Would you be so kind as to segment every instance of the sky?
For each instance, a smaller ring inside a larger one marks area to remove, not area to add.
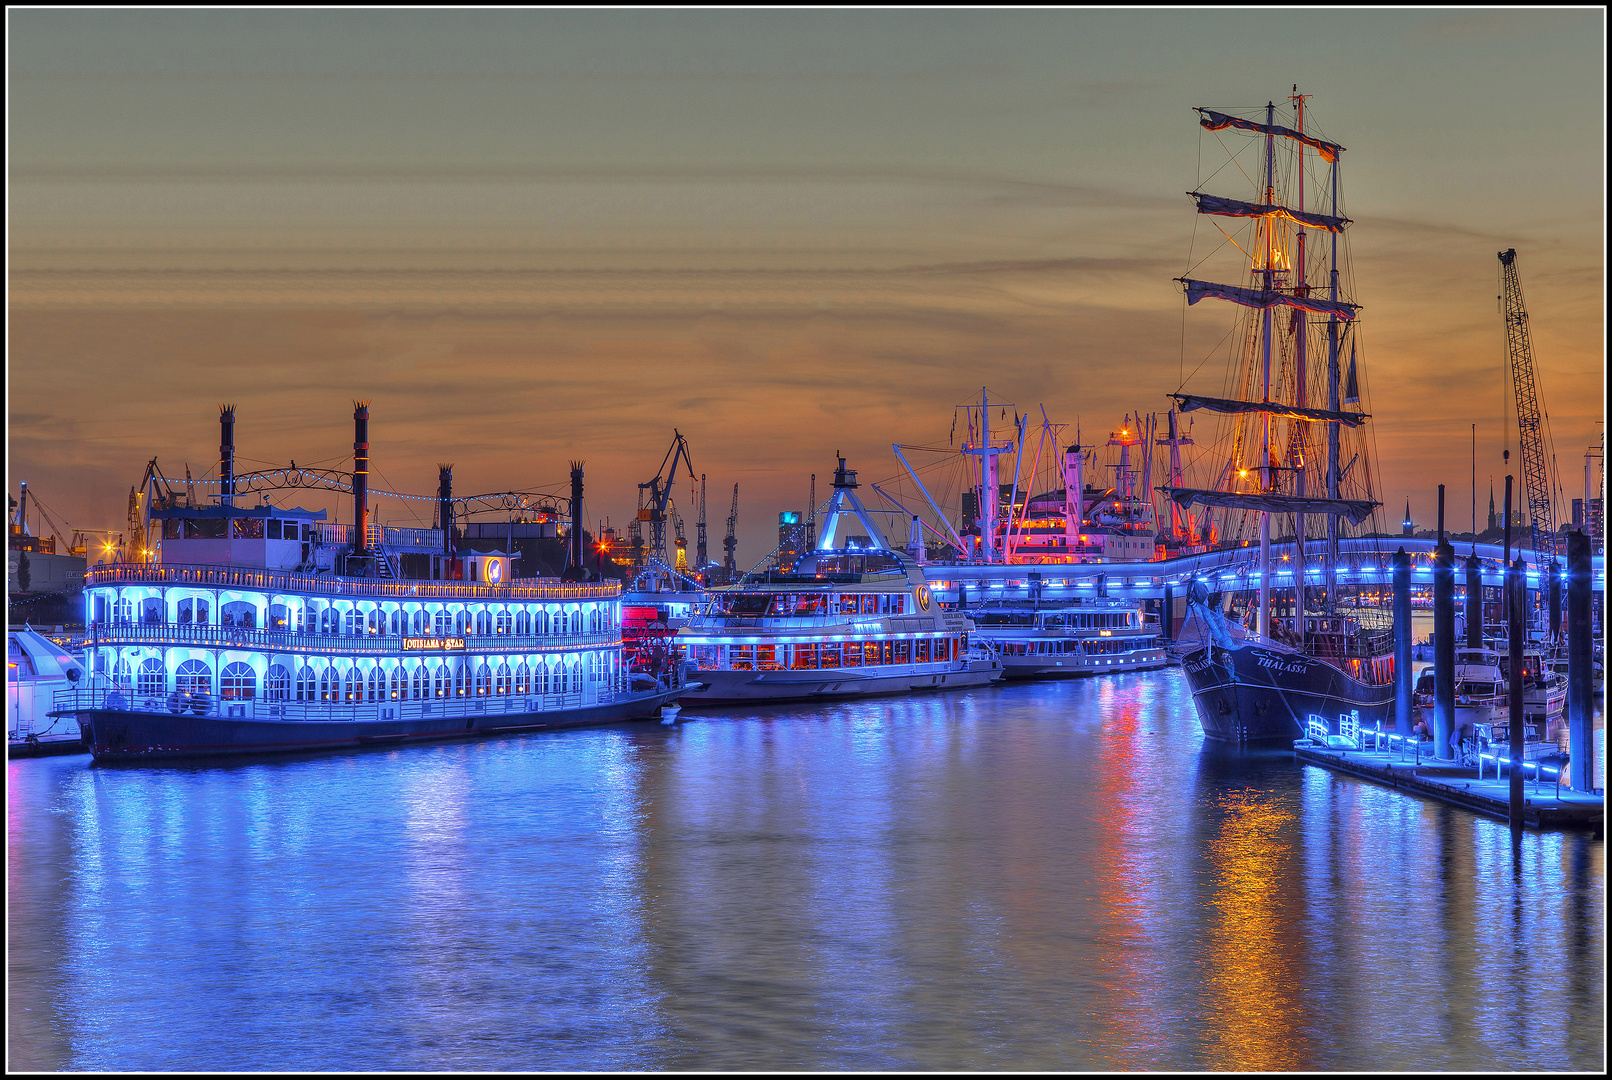
[[[706,482],[715,557],[737,482],[739,562],[748,566],[776,544],[778,511],[806,509],[810,473],[824,499],[837,452],[868,482],[897,474],[891,443],[945,444],[955,407],[979,395],[1089,433],[1119,427],[1124,414],[1167,410],[1172,390],[1219,393],[1226,363],[1214,350],[1235,316],[1184,304],[1178,284],[1202,229],[1185,193],[1218,164],[1191,108],[1251,109],[1301,86],[1312,121],[1346,149],[1343,175],[1381,498],[1396,524],[1407,499],[1419,526],[1432,523],[1438,483],[1449,484],[1454,528],[1465,529],[1475,423],[1480,514],[1501,461],[1508,388],[1495,252],[1516,247],[1558,468],[1569,497],[1582,493],[1584,449],[1601,441],[1605,394],[1605,18],[1601,9],[1093,10],[8,10],[8,489],[24,480],[67,529],[125,529],[127,496],[152,456],[168,476],[216,471],[218,404],[236,404],[238,469],[349,458],[353,398],[369,400],[376,487],[433,493],[438,462],[454,462],[457,493],[563,488],[572,458],[586,461],[588,521],[625,526],[678,429]],[[381,500],[382,522],[430,526],[428,505]],[[342,507],[304,492],[283,503]]]

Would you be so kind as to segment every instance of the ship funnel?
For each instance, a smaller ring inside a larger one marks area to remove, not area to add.
[[[354,417],[355,427],[353,483],[354,505],[354,534],[352,546],[353,554],[364,554],[368,549],[368,496],[367,485],[369,472],[368,403],[363,401],[355,401]]]
[[[444,539],[444,554],[451,556],[455,553],[452,499],[452,464],[439,464],[439,523]]]
[[[220,447],[219,474],[221,486],[219,500],[221,505],[226,507],[233,506],[234,488],[234,435],[235,409],[233,405],[220,406],[221,442]]]
[[[571,490],[571,535],[570,539],[571,557],[571,564],[577,571],[582,571],[584,564],[582,521],[583,497],[583,461],[574,460],[570,462]]]

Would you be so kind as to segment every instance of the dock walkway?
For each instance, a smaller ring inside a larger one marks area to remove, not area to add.
[[[1306,738],[1294,742],[1295,753],[1302,761],[1380,782],[1396,789],[1433,798],[1505,820],[1510,821],[1510,776],[1497,777],[1492,764],[1480,780],[1477,768],[1431,759],[1431,743],[1422,743],[1420,762],[1412,748],[1370,749],[1369,732],[1361,732],[1368,749],[1331,748]],[[1602,830],[1605,796],[1558,787],[1548,775],[1538,781],[1531,775],[1524,780],[1524,824],[1542,829],[1563,828]]]

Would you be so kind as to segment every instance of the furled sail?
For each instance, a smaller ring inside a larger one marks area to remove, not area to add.
[[[1181,506],[1187,506],[1193,503],[1237,509],[1249,509],[1269,513],[1336,514],[1348,518],[1352,524],[1360,524],[1381,504],[1373,501],[1291,496],[1276,494],[1223,492],[1218,490],[1174,487],[1158,488]]]
[[[1278,402],[1255,402],[1187,394],[1171,394],[1178,402],[1181,413],[1202,409],[1223,413],[1237,413],[1260,412],[1288,418],[1328,422],[1336,422],[1355,427],[1362,426],[1370,414],[1334,411],[1288,405]]]
[[[1321,314],[1333,315],[1342,319],[1353,319],[1358,305],[1326,300],[1310,296],[1297,296],[1293,294],[1240,287],[1182,278],[1176,279],[1184,284],[1189,305],[1197,303],[1206,296],[1212,296],[1248,307],[1261,309],[1279,306],[1287,306]]]
[[[1256,204],[1198,192],[1187,192],[1197,201],[1199,213],[1219,216],[1240,217],[1272,217],[1285,219],[1301,226],[1339,233],[1350,223],[1350,219],[1293,210],[1276,204]]]
[[[1351,339],[1351,346],[1350,361],[1344,394],[1344,402],[1353,404],[1360,401],[1354,343]]]
[[[1345,149],[1341,145],[1324,141],[1289,128],[1246,120],[1203,108],[1197,108],[1201,115],[1200,122],[1203,127],[1212,131],[1222,130],[1229,127],[1261,134],[1275,135],[1294,139],[1316,149],[1326,162],[1335,162],[1338,154]]]

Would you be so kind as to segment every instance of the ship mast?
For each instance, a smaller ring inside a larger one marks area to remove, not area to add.
[[[1259,611],[1255,632],[1270,638],[1270,512],[1263,509],[1260,513],[1260,570]],[[1262,401],[1269,404],[1270,398],[1273,308],[1267,304],[1262,311]],[[1263,493],[1270,493],[1274,487],[1274,477],[1271,470],[1271,413],[1267,411],[1262,413],[1262,459],[1259,471]],[[1272,236],[1274,222],[1268,218],[1264,220],[1264,291],[1267,296],[1274,291],[1273,249]],[[1266,132],[1266,183],[1263,201],[1265,205],[1274,205],[1274,134]],[[1274,128],[1274,102],[1268,102],[1266,125]]]
[[[1305,515],[1301,509],[1295,516],[1296,569],[1295,590],[1295,629],[1301,649],[1304,643],[1306,586],[1305,567]],[[1297,328],[1295,375],[1296,403],[1301,410],[1307,406],[1307,319],[1295,308]],[[1301,499],[1307,495],[1306,461],[1308,427],[1305,421],[1299,419],[1296,423],[1296,493]],[[1297,276],[1294,289],[1297,295],[1307,296],[1306,271],[1306,233],[1301,223],[1297,231]],[[1306,155],[1304,144],[1299,143],[1297,167],[1298,189],[1298,208],[1302,215],[1305,208],[1304,164]],[[1295,83],[1292,97],[1297,109],[1296,129],[1301,135],[1304,130],[1304,102],[1306,95],[1299,95]]]
[[[1336,571],[1339,555],[1339,526],[1337,512],[1328,512],[1327,516],[1327,548],[1324,572],[1326,595],[1326,612],[1330,614],[1336,611]],[[1335,413],[1340,411],[1340,368],[1339,361],[1338,316],[1334,311],[1328,317],[1328,369],[1329,409]],[[1328,452],[1326,468],[1327,497],[1332,500],[1340,499],[1340,426],[1332,423],[1328,428]],[[1338,234],[1331,233],[1331,256],[1329,300],[1335,304],[1339,301]],[[1331,215],[1340,218],[1338,203],[1338,181],[1339,155],[1335,154],[1330,164],[1331,200]]]

